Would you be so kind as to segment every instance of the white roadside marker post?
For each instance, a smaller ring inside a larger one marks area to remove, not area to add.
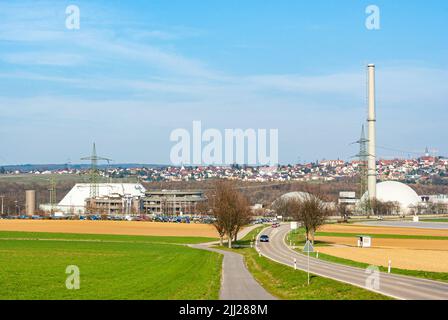
[[[309,251],[311,250],[308,250],[308,285],[310,285],[310,261],[309,256],[310,258],[310,253]]]
[[[297,270],[297,261],[295,257],[294,260],[294,270]]]
[[[320,252],[316,251],[316,258],[319,259],[319,253]]]
[[[388,263],[388,272],[390,275],[391,271],[391,260],[389,260]]]

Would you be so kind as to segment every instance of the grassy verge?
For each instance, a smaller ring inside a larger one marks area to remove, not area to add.
[[[442,272],[434,272],[414,270],[400,269],[396,268],[392,268],[391,273],[434,280],[439,281],[443,281],[448,282],[448,273]],[[365,269],[371,264],[351,260],[338,257],[326,254],[319,252],[319,259],[327,261],[341,264]],[[294,241],[298,247],[297,251],[302,252],[300,245],[304,243],[305,239],[304,230],[299,228],[299,232],[295,233],[291,233],[287,236]],[[316,247],[323,246],[327,246],[328,243],[316,241]],[[379,266],[377,267],[383,272],[388,272],[387,267]],[[383,238],[393,238],[397,235],[382,235],[387,236]],[[329,233],[316,233],[316,235],[326,235]],[[311,256],[316,258],[316,253],[312,253]],[[376,237],[378,235],[372,235],[372,237]]]
[[[311,275],[311,282],[309,286],[307,284],[307,273],[273,261],[267,258],[259,256],[255,249],[248,248],[234,249],[221,248],[219,249],[229,250],[243,255],[248,269],[257,281],[269,292],[273,295],[281,299],[288,300],[385,300],[391,298],[361,288],[330,279],[314,275]]]
[[[242,245],[246,246],[251,244],[251,243],[261,231],[267,227],[269,226],[267,225],[262,225],[258,227],[249,232],[246,236],[241,239],[237,240],[239,241],[234,242],[234,245]]]
[[[15,233],[1,233],[0,248],[0,299],[61,299],[65,300],[78,299],[192,299],[219,299],[222,256],[216,253],[194,249],[177,244],[188,242],[192,243],[201,242],[194,238],[140,237],[89,235],[57,234]],[[65,272],[68,265],[78,266],[80,271],[80,290],[68,290],[65,283],[68,276]]]
[[[448,224],[448,218],[441,218],[431,219],[427,218],[429,219],[422,219],[419,221],[426,222],[447,222]]]
[[[428,279],[439,281],[443,281],[448,282],[448,273],[440,272],[434,272],[413,270],[401,269],[396,268],[392,268],[390,273],[396,274],[403,275]],[[346,265],[366,269],[370,264],[360,262],[342,258],[326,254],[319,252],[319,259],[327,261]],[[388,272],[387,267],[379,266],[377,267],[383,272]],[[316,253],[312,253],[311,256],[316,258]]]
[[[292,300],[378,300],[389,299],[388,297],[354,286],[330,279],[313,275],[311,277],[311,284],[307,286],[307,273],[273,261],[265,257],[259,257],[258,253],[253,248],[247,248],[229,249],[221,246],[220,249],[229,250],[243,255],[248,269],[259,283],[269,292],[273,295],[281,299]],[[261,226],[252,231],[242,239],[236,243],[240,245],[249,244],[256,235],[263,230],[266,226]]]

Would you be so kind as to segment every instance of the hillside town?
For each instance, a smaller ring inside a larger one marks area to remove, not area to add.
[[[215,178],[223,178],[233,180],[258,182],[279,181],[335,181],[358,177],[362,163],[357,160],[350,161],[338,160],[323,160],[309,163],[290,165],[281,165],[274,167],[259,167],[239,165],[223,166],[148,166],[143,165],[135,166],[116,165],[102,167],[100,173],[103,178],[119,179],[132,178],[141,182],[186,181],[202,181]],[[378,180],[390,180],[411,183],[443,185],[448,185],[448,158],[426,155],[418,158],[409,159],[377,160]],[[53,174],[89,175],[90,168],[86,167],[78,168],[65,166],[55,169],[50,167],[43,169],[31,169],[33,168],[9,170],[2,167],[0,173],[5,175],[26,174],[44,175]]]

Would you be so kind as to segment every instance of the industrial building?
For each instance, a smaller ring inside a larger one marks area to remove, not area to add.
[[[409,214],[415,212],[415,208],[417,208],[421,203],[421,199],[415,191],[410,187],[406,184],[394,181],[387,181],[376,184],[376,199],[382,202],[396,202],[399,206],[397,213],[404,214]],[[362,202],[369,198],[367,193],[361,198],[361,202]]]
[[[121,214],[131,215],[140,214],[141,210],[141,200],[139,196],[135,196],[116,194],[112,194],[107,196],[101,196],[94,198],[90,198],[86,199],[86,211],[89,212],[100,214],[114,215]]]
[[[363,133],[360,141],[361,145],[367,143],[367,148],[360,147],[365,150],[360,151],[360,157],[365,157],[367,160],[367,172],[361,174],[361,185],[363,185],[363,180],[367,178],[367,191],[361,197],[357,206],[360,211],[363,203],[378,200],[382,202],[394,203],[397,205],[396,214],[407,214],[416,213],[415,209],[422,204],[422,200],[414,190],[405,184],[394,181],[388,181],[377,183],[377,176],[378,174],[376,160],[376,114],[375,79],[375,65],[370,63],[367,67],[368,80],[368,115],[367,119],[368,129],[368,139],[363,139]],[[340,203],[353,204],[357,202],[351,192],[350,196],[346,191],[340,194]],[[364,174],[368,175],[365,178]]]
[[[158,214],[178,216],[179,215],[194,215],[199,213],[197,209],[198,204],[206,199],[203,191],[197,190],[182,191],[178,190],[157,190],[147,191],[141,184],[125,183],[101,183],[96,185],[99,194],[95,197],[90,197],[91,184],[85,183],[80,183],[75,185],[59,203],[53,209],[51,205],[40,205],[41,209],[48,212],[52,211],[62,213],[66,215],[78,215],[89,213],[112,215],[123,214],[128,215],[151,214]]]
[[[101,212],[129,212],[135,209],[136,207],[137,211],[139,207],[134,204],[140,200],[145,194],[146,189],[140,184],[128,183],[100,183],[96,185],[98,192],[97,196],[93,198],[90,197],[91,184],[87,183],[77,183],[56,206],[53,210],[67,214],[75,214],[77,215],[86,213],[87,209],[100,211]],[[41,209],[48,212],[52,210],[51,205],[41,205]]]
[[[160,191],[147,191],[142,201],[143,212],[150,214],[163,214],[176,216],[185,214],[188,215],[197,214],[197,207],[199,203],[206,200],[203,191],[196,191],[162,190]]]

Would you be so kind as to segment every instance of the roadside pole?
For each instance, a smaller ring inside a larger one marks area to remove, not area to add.
[[[307,265],[308,265],[307,267],[308,271],[307,269],[308,273],[308,285],[310,285],[310,253],[308,249],[308,255],[307,253],[308,257]]]
[[[307,240],[305,245],[303,249],[303,251],[307,253],[307,271],[308,281],[308,285],[310,285],[310,252],[314,252],[314,250],[313,246],[309,240]]]

